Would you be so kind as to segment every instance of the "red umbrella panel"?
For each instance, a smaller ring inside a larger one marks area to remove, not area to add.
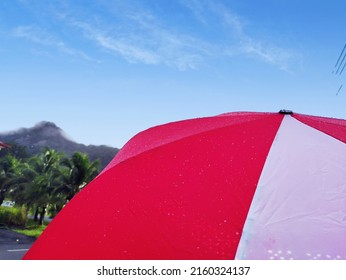
[[[26,254],[23,259],[155,259],[174,259],[178,260],[203,259],[346,259],[346,120],[311,116],[283,111],[279,113],[254,113],[250,112],[230,113],[217,116],[180,121],[154,127],[140,133],[130,140],[103,171],[77,195],[66,206],[51,223]]]
[[[10,145],[6,144],[1,141],[0,142],[0,150],[3,148],[10,148]]]

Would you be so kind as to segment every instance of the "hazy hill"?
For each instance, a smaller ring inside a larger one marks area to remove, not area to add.
[[[99,146],[95,145],[86,145],[74,142],[67,137],[63,130],[51,122],[44,122],[37,123],[33,128],[23,128],[13,131],[4,133],[0,133],[0,140],[6,143],[15,143],[19,145],[27,147],[27,150],[30,155],[38,154],[44,147],[49,147],[67,154],[70,155],[77,151],[85,153],[89,155],[90,160],[100,159],[101,165],[102,168],[109,163],[119,150],[119,149],[103,145]]]

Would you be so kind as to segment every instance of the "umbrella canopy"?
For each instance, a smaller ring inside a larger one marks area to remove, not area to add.
[[[7,144],[6,144],[1,141],[0,142],[0,150],[3,148],[8,148],[11,146]]]
[[[298,114],[283,110],[278,113],[263,113],[241,112],[175,122],[151,128],[138,134],[126,144],[109,165],[60,212],[23,258],[32,259],[177,259],[346,259],[346,120],[335,119]]]

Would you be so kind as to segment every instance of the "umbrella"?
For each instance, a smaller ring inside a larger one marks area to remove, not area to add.
[[[3,148],[8,148],[11,146],[7,144],[6,144],[1,141],[0,142],[0,150]]]
[[[66,205],[25,255],[23,259],[155,259],[174,259],[179,260],[196,259],[346,259],[346,120],[298,114],[282,109],[279,113],[238,112],[175,122],[151,128],[140,133],[129,141],[102,172]]]

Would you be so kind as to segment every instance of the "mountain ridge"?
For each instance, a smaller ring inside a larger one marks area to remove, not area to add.
[[[25,146],[29,155],[34,155],[39,153],[46,147],[62,152],[68,155],[71,155],[75,152],[79,151],[88,154],[91,161],[99,159],[101,164],[102,169],[111,161],[119,149],[105,145],[87,145],[73,141],[64,131],[53,122],[47,121],[42,121],[29,128],[20,128],[12,131],[4,132],[0,132],[0,141],[11,144],[14,143],[21,146]]]

